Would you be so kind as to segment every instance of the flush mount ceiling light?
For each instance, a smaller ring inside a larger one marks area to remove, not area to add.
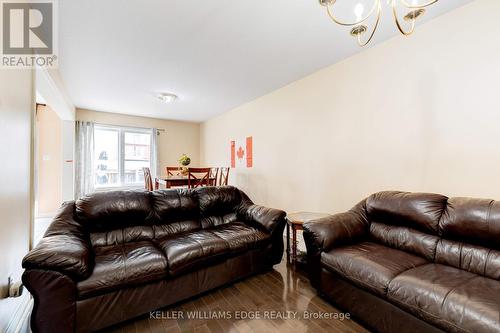
[[[169,93],[162,93],[158,95],[158,99],[165,103],[171,103],[177,99],[178,97],[177,95]]]
[[[326,8],[328,15],[332,21],[340,25],[345,26],[352,27],[350,34],[357,39],[359,46],[366,46],[372,39],[378,27],[380,21],[382,8],[381,0],[373,0],[373,5],[366,13],[364,4],[359,2],[354,6],[353,11],[356,18],[354,21],[350,22],[339,19],[333,14],[336,12],[336,6],[340,3],[345,4],[347,0],[319,0],[320,4]],[[407,36],[413,33],[415,26],[416,20],[425,13],[425,8],[437,2],[439,0],[432,0],[422,3],[422,0],[387,0],[387,4],[391,6],[395,22],[398,29],[402,34]],[[398,5],[402,7],[406,12],[402,19],[408,23],[405,24],[402,23],[398,13]],[[366,22],[375,14],[375,20],[371,32]]]

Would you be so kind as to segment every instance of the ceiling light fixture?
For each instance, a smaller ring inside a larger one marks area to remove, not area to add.
[[[336,4],[347,0],[319,0],[320,5],[325,7],[328,15],[332,21],[340,25],[352,27],[350,34],[357,39],[359,46],[366,46],[372,39],[378,27],[380,21],[382,9],[381,0],[373,0],[373,6],[365,15],[365,6],[361,3],[357,3],[353,10],[356,18],[354,22],[346,22],[337,18],[334,14]],[[437,2],[439,0],[431,0],[425,3],[419,4],[419,0],[411,0],[411,4],[407,0],[387,0],[387,4],[391,6],[395,22],[398,29],[403,35],[407,36],[412,34],[415,28],[416,20],[424,14],[427,7]],[[403,16],[403,20],[408,22],[406,30],[398,16],[398,3],[408,12]],[[376,15],[375,22],[371,31],[369,32],[368,37],[363,40],[363,36],[368,32],[367,20],[374,14]]]
[[[165,103],[171,103],[175,101],[178,97],[177,95],[169,93],[162,93],[158,95],[158,99]]]

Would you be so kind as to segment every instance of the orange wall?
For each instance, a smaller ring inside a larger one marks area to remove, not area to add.
[[[49,107],[39,107],[37,114],[37,155],[38,174],[37,181],[37,196],[38,210],[37,214],[42,216],[56,212],[60,206],[62,201],[62,121],[54,111]]]

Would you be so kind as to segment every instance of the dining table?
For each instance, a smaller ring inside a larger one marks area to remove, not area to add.
[[[161,187],[159,186],[162,185],[166,188],[188,186],[189,182],[188,177],[187,175],[170,175],[172,176],[161,177],[155,178],[155,182],[154,184],[155,190],[157,190]],[[211,177],[207,179],[209,179],[209,183],[214,185],[216,181],[216,177]],[[198,181],[192,179],[192,181],[196,183]]]

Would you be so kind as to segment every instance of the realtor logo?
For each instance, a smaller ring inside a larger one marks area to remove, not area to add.
[[[36,66],[55,68],[57,58],[55,54],[56,18],[55,11],[56,3],[53,1],[25,1],[19,0],[17,1],[1,1],[2,34],[2,67],[29,68]]]

